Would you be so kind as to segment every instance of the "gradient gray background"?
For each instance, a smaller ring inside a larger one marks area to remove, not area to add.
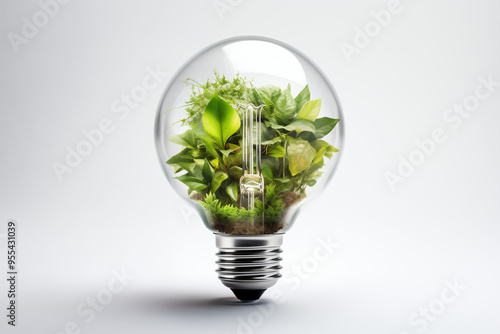
[[[456,279],[467,288],[422,333],[496,333],[500,332],[499,207],[500,184],[499,131],[500,88],[454,131],[443,119],[446,110],[473,94],[480,75],[500,81],[499,1],[401,1],[403,11],[349,63],[340,51],[341,42],[352,43],[356,28],[372,20],[370,12],[387,8],[388,1],[233,1],[233,10],[224,13],[224,21],[217,14],[213,1],[73,1],[60,7],[59,13],[15,54],[6,36],[10,32],[20,34],[24,15],[29,18],[40,9],[37,1],[1,1],[0,67],[0,236],[6,232],[6,222],[13,218],[19,223],[19,292],[18,327],[6,327],[4,311],[0,314],[2,333],[60,333],[72,319],[81,325],[82,333],[237,333],[239,321],[254,316],[260,307],[275,308],[258,326],[250,328],[252,333],[420,333],[408,318],[440,296],[446,281]],[[214,238],[193,211],[171,190],[158,164],[153,141],[153,123],[157,104],[167,79],[122,121],[111,109],[111,103],[141,83],[148,67],[159,67],[170,75],[198,50],[216,41],[239,35],[259,35],[278,39],[303,51],[321,67],[335,86],[344,109],[347,134],[345,152],[335,178],[322,198],[305,209],[294,227],[285,237],[283,265],[287,271],[311,257],[320,237],[330,236],[341,246],[294,290],[288,280],[281,280],[273,289],[282,292],[286,301],[277,305],[267,293],[261,302],[253,305],[232,305],[232,293],[216,279]],[[67,146],[75,147],[84,137],[80,131],[97,127],[102,118],[112,118],[116,128],[79,166],[60,183],[51,168],[52,161],[63,162]],[[397,170],[399,155],[406,157],[417,148],[414,141],[428,138],[434,128],[446,129],[447,140],[393,192],[385,180],[384,172]],[[136,279],[87,325],[75,312],[76,306],[107,286],[113,271],[123,268]],[[2,278],[0,299],[3,310],[6,302],[6,281]],[[1,268],[5,272],[5,239],[2,243]]]

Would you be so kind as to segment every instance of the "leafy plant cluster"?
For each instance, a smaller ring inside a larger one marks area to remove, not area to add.
[[[287,203],[282,203],[282,195],[288,192],[304,198],[306,186],[314,186],[322,174],[321,169],[325,163],[324,157],[330,159],[338,150],[322,139],[333,130],[339,120],[326,117],[319,117],[321,106],[321,99],[310,100],[310,91],[307,85],[296,97],[292,97],[290,85],[284,90],[276,86],[270,85],[256,88],[247,80],[239,76],[230,81],[216,73],[214,78],[202,85],[188,79],[186,83],[192,85],[192,92],[186,107],[187,116],[182,123],[190,127],[184,133],[170,137],[169,140],[184,147],[181,151],[166,162],[174,167],[174,173],[186,172],[175,178],[188,186],[190,195],[201,202],[214,219],[227,222],[245,221],[251,219],[258,219],[263,212],[266,222],[279,220]],[[261,144],[262,152],[255,152],[262,157],[261,171],[264,178],[266,191],[263,203],[257,200],[254,210],[239,209],[239,179],[243,175],[241,146],[242,134],[240,112],[234,108],[241,104],[246,105],[251,104],[262,107],[262,121],[254,124],[261,127]]]
[[[276,194],[274,185],[270,185],[265,189],[264,203],[258,199],[255,200],[255,207],[251,210],[247,210],[231,204],[223,205],[214,193],[210,192],[205,196],[204,201],[201,202],[205,209],[212,214],[212,217],[221,223],[232,223],[253,220],[258,223],[264,219],[265,222],[276,222],[280,217],[284,208],[282,201],[280,196]]]

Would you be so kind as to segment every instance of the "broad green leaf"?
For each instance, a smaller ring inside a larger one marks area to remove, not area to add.
[[[266,178],[272,181],[273,179],[273,169],[272,162],[271,162],[268,160],[263,160],[261,166],[261,172],[264,178]]]
[[[308,168],[311,164],[316,154],[316,150],[311,145],[308,141],[301,139],[296,139],[291,137],[287,137],[288,144],[287,149],[287,159],[289,162],[289,168],[292,176],[294,176]]]
[[[295,132],[296,130],[297,134],[298,134],[304,131],[315,133],[315,127],[312,121],[304,119],[297,119],[288,125],[288,127],[292,127]]]
[[[288,183],[283,183],[277,187],[276,186],[276,190],[275,188],[276,193],[281,193],[292,189],[292,185],[293,186],[291,182],[286,182]]]
[[[322,117],[324,118],[319,118],[314,121],[314,126],[316,127],[315,136],[318,140],[319,139],[325,136],[333,130],[333,129],[339,121],[339,119],[335,119],[327,117]]]
[[[317,99],[305,103],[298,113],[296,118],[306,119],[311,121],[315,121],[320,112],[321,106],[321,99]]]
[[[234,152],[237,149],[229,149],[225,150],[220,150],[221,153],[226,157],[228,157],[230,153]]]
[[[324,158],[323,158],[325,154],[326,148],[327,147],[321,147],[317,152],[312,162],[314,164],[319,164],[323,165],[324,163]]]
[[[265,123],[273,129],[279,130],[283,129],[289,132],[295,131],[298,133],[305,131],[311,132],[315,133],[315,128],[313,122],[303,119],[297,119],[287,125],[282,125],[278,124],[274,121],[270,120]]]
[[[281,183],[291,182],[290,181],[290,179],[288,178],[276,178],[273,180]]]
[[[290,179],[288,178],[276,178],[272,181],[278,186],[275,189],[276,193],[280,193],[291,189],[293,185]]]
[[[265,104],[265,102],[264,102],[256,88],[252,87],[252,96],[254,105],[259,106]]]
[[[205,109],[202,117],[204,129],[208,135],[210,135],[221,149],[224,149],[225,144],[229,137],[235,133],[240,128],[240,119],[237,113],[231,105],[223,100],[215,93]]]
[[[238,194],[239,182],[233,181],[235,182],[230,183],[226,188],[226,191],[227,193],[234,202],[236,202],[238,198]]]
[[[268,105],[274,105],[281,93],[281,89],[279,87],[272,85],[267,85],[257,89],[257,93],[258,93],[260,98]]]
[[[295,97],[295,99],[297,106],[297,112],[300,111],[306,102],[310,101],[310,93],[308,85],[306,85],[304,89]]]
[[[195,164],[201,167],[203,167],[205,160],[206,159],[194,159]]]
[[[340,151],[339,150],[325,141],[320,139],[319,139],[312,142],[310,143],[317,152],[322,151],[324,156],[330,159],[332,157],[332,153],[336,152]]]
[[[278,98],[275,104],[274,117],[282,124],[288,124],[295,117],[296,113],[296,103],[289,90],[284,90]]]
[[[266,121],[265,120],[265,124],[270,127],[277,130],[284,129],[290,132],[294,130],[292,129],[294,128],[283,125],[278,124],[275,120],[271,119],[270,119]]]
[[[261,142],[261,145],[270,145],[281,142],[281,138],[279,137],[275,137],[275,138]]]
[[[285,149],[280,145],[276,145],[269,151],[267,155],[269,156],[276,157],[283,157],[285,154]]]
[[[167,159],[166,163],[172,165],[177,165],[181,162],[194,162],[194,158],[192,154],[192,150],[188,148],[186,148],[177,154],[173,156],[168,160]]]
[[[202,174],[205,181],[205,182],[209,183],[211,182],[214,175],[214,169],[208,161],[209,160],[205,159],[204,162],[202,169]]]
[[[228,176],[225,172],[221,171],[216,171],[213,177],[210,190],[211,192],[215,192],[220,186],[222,182],[228,178]]]
[[[253,131],[254,138],[257,138],[257,131],[260,130],[261,134],[261,142],[264,141],[271,139],[273,136],[269,131],[268,127],[266,126],[264,122],[254,122]]]
[[[190,175],[194,176],[195,172],[195,169],[197,165],[194,161],[192,162],[179,162],[178,164],[183,170],[187,171]]]
[[[219,158],[219,153],[218,155],[213,145],[214,143],[214,141],[208,136],[200,136],[200,138],[203,142],[205,146],[206,150],[206,152],[215,158]]]
[[[173,164],[172,166],[174,167],[174,174],[175,174],[183,170],[183,168],[178,165]]]
[[[185,132],[181,134],[175,135],[167,139],[172,142],[186,147],[193,148],[193,149],[197,148],[197,142],[195,134],[193,130],[190,129]]]
[[[322,148],[326,148],[330,144],[323,140],[318,139],[310,143],[316,151],[318,151]]]
[[[196,149],[192,150],[191,149],[190,153],[193,157],[195,159],[204,159],[206,155],[206,153],[200,150]]]
[[[195,177],[190,176],[186,175],[181,175],[183,176],[176,177],[174,178],[182,182],[186,185],[191,189],[195,191],[200,192],[207,188],[208,186],[201,180]]]

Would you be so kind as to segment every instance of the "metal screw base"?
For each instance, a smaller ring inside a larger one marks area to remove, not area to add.
[[[216,245],[220,251],[217,254],[219,260],[216,262],[220,268],[216,270],[219,277],[223,284],[232,290],[237,298],[243,301],[251,301],[258,300],[267,288],[272,287],[282,275],[278,272],[282,268],[279,262],[283,259],[280,257],[283,234],[265,235],[230,235],[216,234]]]

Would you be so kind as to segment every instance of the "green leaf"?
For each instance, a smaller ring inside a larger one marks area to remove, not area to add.
[[[297,111],[300,111],[306,102],[310,101],[310,93],[308,85],[306,85],[303,90],[299,93],[295,99],[297,106]]]
[[[193,159],[192,150],[188,148],[186,148],[177,154],[173,156],[168,160],[167,159],[166,163],[172,165],[178,165],[180,161],[181,162],[191,162],[195,161]]]
[[[195,174],[195,169],[197,165],[195,162],[178,162],[179,166],[184,170],[188,172],[188,174],[194,176]]]
[[[211,136],[221,149],[224,149],[225,144],[229,137],[235,133],[240,128],[240,119],[237,113],[231,105],[223,100],[215,92],[203,114],[203,127],[207,134]]]
[[[257,89],[260,98],[269,105],[274,105],[281,93],[281,89],[279,87],[272,85],[267,85]]]
[[[325,136],[333,130],[333,129],[339,121],[339,119],[335,119],[327,117],[322,117],[324,118],[319,118],[314,121],[314,125],[316,129],[315,134],[316,138],[319,139]]]
[[[189,187],[189,188],[195,190],[193,191],[201,192],[208,187],[203,181],[195,177],[190,176],[186,175],[181,175],[183,176],[176,177],[174,178],[182,182]]]
[[[321,151],[325,157],[329,158],[329,160],[332,156],[332,153],[336,152],[340,151],[339,150],[325,141],[320,139],[311,142],[311,144],[315,150],[319,153]],[[317,160],[316,158],[315,156],[315,160]]]
[[[183,170],[183,168],[178,165],[174,164],[171,165],[174,167],[174,174],[175,174]]]
[[[312,121],[304,119],[296,119],[291,123],[287,126],[290,127],[299,134],[301,132],[305,131],[314,133],[315,131],[315,127]]]
[[[193,148],[193,149],[197,148],[197,142],[195,134],[193,130],[190,129],[185,132],[181,134],[175,135],[167,139],[172,142],[186,147]]]
[[[289,132],[295,131],[298,133],[305,131],[311,132],[315,133],[315,128],[313,122],[303,119],[297,119],[287,125],[281,125],[272,120],[266,121],[267,125],[274,129],[279,130],[283,129]]]
[[[234,152],[234,151],[238,149],[228,149],[226,150],[220,150],[221,153],[226,157],[228,157],[230,153]]]
[[[275,188],[276,193],[280,193],[286,191],[291,190],[293,185],[289,178],[275,178],[274,181],[277,185],[276,190]]]
[[[289,168],[292,176],[294,176],[308,168],[311,164],[316,154],[316,150],[311,145],[308,141],[301,139],[296,139],[291,137],[287,137],[288,142],[287,153],[287,158],[289,162]]]
[[[280,145],[276,145],[269,151],[267,155],[269,156],[276,157],[283,157],[285,154],[285,149]]]
[[[210,183],[211,182],[214,175],[214,170],[210,163],[209,163],[207,159],[205,159],[204,162],[202,169],[202,173],[204,180],[208,183]]]
[[[331,145],[329,145],[326,150],[325,155],[325,157],[329,158],[330,159],[331,159],[333,155],[332,153],[340,151],[338,149]]]
[[[261,142],[261,145],[270,145],[281,142],[281,138],[279,137],[275,137],[275,138]]]
[[[317,99],[305,103],[298,113],[296,118],[306,119],[311,121],[315,121],[320,112],[321,106],[321,99]]]
[[[276,101],[275,106],[274,115],[277,120],[282,124],[287,124],[295,117],[296,111],[296,103],[289,90],[284,90],[281,94]]]
[[[206,152],[215,158],[220,158],[219,153],[218,155],[213,145],[214,143],[214,141],[208,136],[200,136],[200,138],[203,142],[205,146],[206,150]]]
[[[210,192],[214,192],[219,188],[223,181],[227,179],[228,177],[228,176],[225,172],[221,171],[216,171],[214,175],[212,180]]]
[[[261,173],[263,176],[263,177],[268,179],[272,181],[273,179],[273,169],[272,162],[268,160],[263,160],[261,166]]]
[[[230,183],[226,188],[226,191],[227,193],[234,202],[236,202],[238,198],[238,194],[239,182],[233,181],[235,182]]]
[[[254,122],[253,131],[254,138],[257,138],[257,133],[259,129],[261,133],[261,142],[271,139],[273,136],[269,131],[268,127],[266,126],[264,122]]]
[[[256,88],[252,88],[252,94],[254,105],[259,106],[265,103],[261,97],[257,89]]]
[[[323,158],[325,154],[326,148],[327,147],[321,147],[317,152],[312,162],[314,164],[318,164],[322,165],[324,164],[324,160]]]

